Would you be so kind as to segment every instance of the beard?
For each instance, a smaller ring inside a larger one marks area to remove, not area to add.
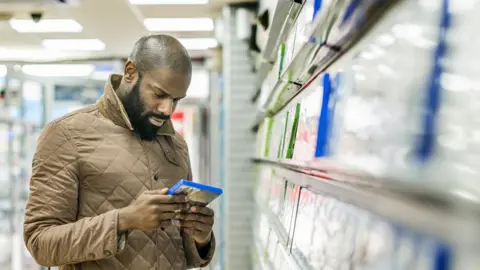
[[[141,98],[140,93],[140,83],[142,78],[139,73],[139,78],[128,94],[124,97],[122,101],[123,105],[131,123],[134,130],[140,137],[143,140],[151,141],[155,139],[157,133],[160,127],[153,125],[149,120],[151,116],[165,120],[169,120],[169,116],[161,114],[156,114],[152,112],[147,112],[145,104]]]

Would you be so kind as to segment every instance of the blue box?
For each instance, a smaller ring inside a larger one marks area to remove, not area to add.
[[[169,190],[167,194],[169,195],[182,194],[186,194],[188,200],[202,204],[207,205],[223,194],[223,190],[220,188],[186,180],[182,179],[171,188]]]

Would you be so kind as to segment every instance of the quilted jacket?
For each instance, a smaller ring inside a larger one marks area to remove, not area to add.
[[[166,122],[159,131],[155,141],[142,141],[135,134],[125,111],[115,91],[122,77],[118,75],[112,75],[105,87],[104,94],[97,104],[69,114],[48,124],[39,138],[36,152],[34,156],[29,196],[26,208],[24,227],[24,237],[27,248],[39,264],[46,266],[60,266],[60,270],[75,269],[92,270],[96,269],[175,270],[207,266],[213,256],[215,247],[215,240],[213,236],[209,251],[201,257],[192,238],[183,234],[175,225],[149,232],[133,231],[121,235],[117,234],[118,209],[127,206],[144,191],[171,187],[179,180],[192,178],[187,146],[183,138],[176,133],[171,122]]]

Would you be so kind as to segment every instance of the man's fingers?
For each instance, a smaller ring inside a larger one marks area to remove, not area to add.
[[[207,207],[198,206],[194,206],[190,208],[190,210],[192,213],[199,214],[207,216],[214,216],[214,212],[211,208]]]
[[[150,194],[151,198],[151,202],[157,204],[167,204],[182,203],[186,203],[187,201],[186,196],[180,195],[166,195]]]
[[[166,212],[170,212],[175,214],[180,213],[185,211],[187,206],[186,204],[174,203],[176,204],[158,204],[156,209],[159,213]]]
[[[185,229],[195,230],[201,232],[205,233],[206,232],[210,232],[212,228],[211,225],[209,225],[196,221],[183,221],[182,223],[181,221],[181,226]]]
[[[171,220],[176,218],[176,213],[170,212],[167,212],[163,213],[158,216],[158,220],[163,221],[161,222],[166,221],[171,222]]]
[[[214,220],[211,216],[207,216],[198,214],[187,214],[189,215],[185,215],[184,220],[189,221],[197,221],[205,224],[212,225],[213,225],[214,221]]]
[[[168,192],[168,188],[164,188],[162,189],[152,190],[148,190],[144,192],[145,194],[160,195],[166,195]]]

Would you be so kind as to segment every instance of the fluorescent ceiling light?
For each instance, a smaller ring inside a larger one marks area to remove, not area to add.
[[[7,67],[4,65],[0,65],[0,77],[5,77],[7,73]]]
[[[105,44],[101,41],[97,39],[45,39],[42,43],[45,48],[53,50],[74,51],[101,51],[105,49]]]
[[[190,5],[207,4],[209,0],[129,0],[131,4],[136,5]]]
[[[80,77],[89,76],[93,71],[95,67],[94,65],[82,64],[41,64],[37,65],[24,65],[21,70],[26,74],[31,76],[48,77]]]
[[[217,40],[213,38],[180,38],[178,39],[187,50],[205,50],[207,49],[216,47],[218,44]]]
[[[16,49],[8,48],[0,48],[0,60],[7,61],[20,61],[24,60],[29,61],[39,61],[56,60],[64,58],[71,57],[72,55],[57,50],[53,50],[26,48],[14,48]]]
[[[214,24],[212,18],[148,18],[143,21],[145,26],[149,31],[156,32],[171,32],[194,31],[214,31]]]
[[[84,29],[77,21],[70,19],[43,19],[39,22],[35,22],[30,19],[12,19],[9,21],[11,27],[18,32],[23,33],[68,33],[80,32]]]

